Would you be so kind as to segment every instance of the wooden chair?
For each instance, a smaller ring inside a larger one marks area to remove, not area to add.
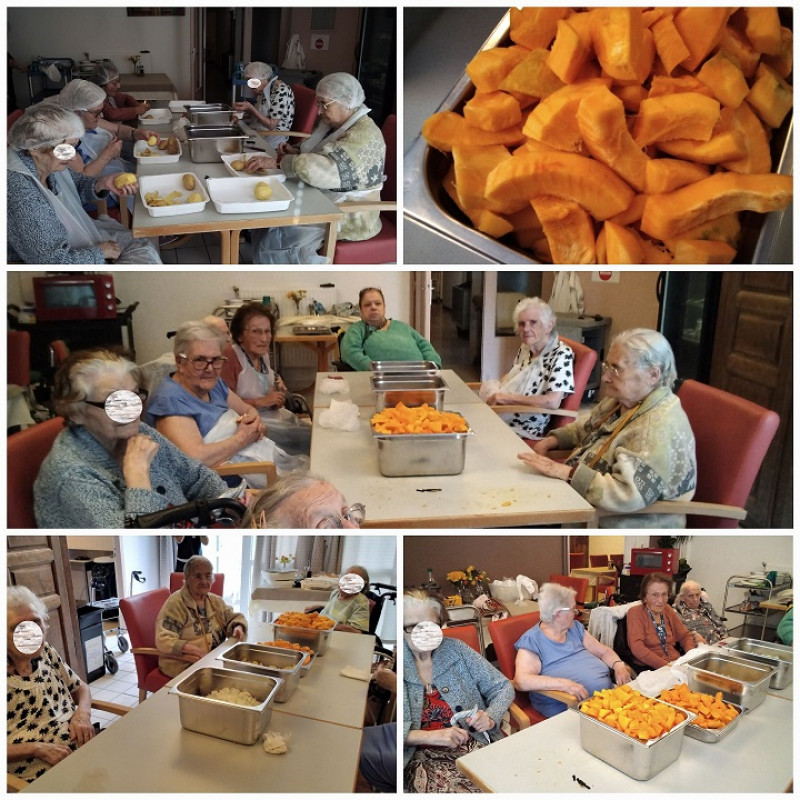
[[[559,584],[559,585],[575,589],[576,593],[575,602],[580,609],[584,605],[588,591],[589,585],[589,579],[581,577],[574,577],[558,574],[551,574],[549,578],[549,582]]]
[[[606,567],[610,564],[609,556],[603,555],[590,555],[589,557],[590,567]]]

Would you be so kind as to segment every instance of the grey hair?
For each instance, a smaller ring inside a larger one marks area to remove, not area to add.
[[[84,135],[85,127],[79,116],[55,103],[42,103],[25,112],[13,125],[8,134],[8,145],[18,151],[47,149],[53,147],[69,139],[79,139]]]
[[[299,492],[320,484],[329,484],[325,479],[311,472],[296,470],[283,475],[278,480],[261,492],[255,500],[250,504],[242,521],[242,528],[262,528],[261,522],[262,514],[267,528],[300,528],[305,527],[305,520],[299,518],[299,514],[287,513],[287,509],[283,507],[286,502]]]
[[[636,328],[621,332],[612,341],[611,346],[617,345],[626,349],[630,357],[639,368],[647,369],[653,366],[659,368],[660,372],[659,386],[671,387],[677,378],[677,373],[673,351],[667,339],[660,333],[654,330],[645,328]]]
[[[184,566],[184,574],[187,580],[191,575],[197,565],[201,562],[208,563],[211,567],[212,573],[213,575],[213,564],[207,557],[200,555],[192,555],[186,562]]]
[[[442,602],[437,598],[420,589],[415,589],[405,592],[403,599],[403,605],[404,615],[411,610],[419,610],[432,611],[436,617],[435,621],[441,626],[445,624],[449,618],[446,610]]]
[[[696,588],[698,592],[702,591],[702,586],[697,582],[693,580],[686,580],[681,586],[678,593],[678,598],[684,597],[687,591],[692,588]]]
[[[227,344],[227,339],[225,335],[216,329],[201,321],[187,321],[179,326],[174,339],[173,349],[176,356],[186,353],[187,348],[192,342],[199,341],[216,341],[219,345],[221,352]]]
[[[244,79],[256,78],[262,81],[269,81],[272,77],[274,73],[272,67],[267,63],[259,61],[254,61],[249,63],[248,63],[244,70],[243,75]]]
[[[22,585],[7,586],[7,614],[28,610],[39,616],[43,623],[47,624],[49,616],[45,602],[26,586]]]
[[[520,315],[526,311],[531,310],[540,311],[543,315],[543,322],[552,322],[554,328],[557,320],[556,315],[548,303],[538,297],[526,297],[518,302],[512,313],[513,322],[515,326],[518,324]]]
[[[553,621],[555,614],[559,609],[569,607],[574,600],[576,595],[576,590],[570,587],[563,586],[556,583],[546,583],[539,589],[538,604],[541,621],[549,623]]]

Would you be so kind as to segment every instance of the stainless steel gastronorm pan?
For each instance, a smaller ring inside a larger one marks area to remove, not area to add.
[[[292,650],[247,643],[239,643],[225,651],[219,658],[225,668],[239,670],[256,674],[281,678],[283,682],[276,693],[274,699],[278,704],[287,701],[297,688],[301,674],[302,663],[305,658],[305,653]]]
[[[763,703],[769,683],[776,670],[771,666],[722,653],[706,652],[686,662],[690,689],[711,694],[722,691],[722,696],[725,701],[740,705],[749,711]]]
[[[283,679],[216,667],[204,667],[196,670],[169,691],[178,695],[181,725],[186,729],[218,738],[249,745],[255,743],[265,731],[271,717],[274,698]],[[260,702],[256,707],[241,706],[207,697],[211,690],[233,688],[248,692]]]
[[[186,113],[189,119],[192,124],[208,125],[229,124],[237,117],[236,113],[229,105],[218,103],[186,107]]]
[[[401,402],[410,408],[427,404],[441,411],[444,407],[445,392],[449,389],[447,384],[439,374],[430,376],[422,374],[418,376],[409,374],[401,376],[380,375],[374,374],[370,378],[372,390],[376,397],[376,407],[379,412],[388,407],[393,407]]]
[[[504,264],[541,263],[530,252],[517,246],[510,236],[497,240],[475,229],[469,219],[456,206],[445,190],[444,179],[452,163],[452,157],[430,147],[420,135],[404,157],[404,214],[440,235],[476,252],[485,259]],[[734,263],[745,264],[793,264],[793,208],[791,204],[787,209],[765,215],[748,212],[741,213],[742,236]],[[770,145],[774,170],[783,174],[793,174],[793,112],[789,112],[781,128],[773,132]],[[464,105],[474,94],[474,86],[465,71],[437,110],[461,111]],[[512,44],[509,34],[510,15],[506,13],[479,50]],[[779,8],[782,25],[793,28],[792,8]]]
[[[244,142],[247,138],[236,125],[212,126],[190,126],[186,130],[191,160],[195,163],[211,163],[221,161],[221,154],[237,154],[243,151]]]
[[[738,725],[740,720],[744,713],[744,709],[739,704],[731,703],[739,712],[737,716],[722,728],[717,729],[703,728],[691,723],[686,729],[686,735],[707,743],[717,743],[726,736]]]
[[[274,630],[274,638],[283,640],[309,647],[320,657],[326,653],[330,645],[330,639],[332,630],[318,630],[307,628],[303,628],[293,627],[272,623]]]
[[[773,676],[770,682],[770,688],[779,690],[787,687],[792,682],[793,656],[793,649],[787,646],[748,638],[739,638],[726,641],[722,647],[732,654],[775,667],[777,671]]]
[[[437,375],[440,371],[439,367],[434,362],[429,360],[413,361],[408,360],[400,361],[385,361],[380,360],[371,362],[371,370],[373,374],[382,374],[388,376],[397,373],[405,374],[410,373],[414,373],[428,375],[432,376]]]

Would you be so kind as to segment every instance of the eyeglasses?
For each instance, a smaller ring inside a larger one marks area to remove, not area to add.
[[[245,333],[246,332],[254,336],[259,338],[264,336],[268,336],[272,333],[271,329],[245,329]]]
[[[403,631],[408,634],[412,633],[419,623],[413,623],[415,624],[404,625],[403,627]]]
[[[102,106],[101,108],[85,110],[85,114],[86,113],[93,116],[98,117],[102,114],[103,110]]]
[[[578,611],[577,607],[573,606],[574,607],[566,607],[558,608],[555,613],[564,612],[564,611],[569,612],[574,616],[577,612]]]
[[[201,357],[190,359],[184,354],[178,354],[178,357],[184,360],[197,372],[203,372],[209,367],[215,370],[221,369],[227,360],[227,357],[221,356],[211,358]]]
[[[619,377],[623,369],[624,368],[614,365],[610,364],[604,361],[601,364],[601,370],[604,372],[610,372],[613,377]]]
[[[332,104],[337,101],[334,100],[324,101],[317,99],[315,102],[318,109],[324,112]]]
[[[316,526],[317,529],[342,529],[345,522],[350,522],[359,528],[365,518],[365,506],[360,503],[356,503],[347,508],[342,510],[341,516],[333,516],[327,517],[320,521]]]

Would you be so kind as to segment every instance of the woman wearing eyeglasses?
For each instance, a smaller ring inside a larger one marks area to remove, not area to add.
[[[34,486],[34,510],[39,528],[123,528],[126,519],[179,505],[193,499],[217,497],[228,488],[214,472],[186,455],[140,419],[146,393],[142,392],[138,367],[110,350],[96,349],[75,352],[64,363],[55,376],[53,399],[55,411],[66,419],[67,427],[56,439],[40,470]]]
[[[665,515],[625,514],[643,509],[657,500],[689,500],[694,494],[697,477],[695,441],[688,419],[672,389],[676,376],[675,360],[671,347],[663,335],[653,330],[639,328],[622,332],[614,339],[602,368],[603,398],[588,417],[556,430],[533,446],[533,450],[518,455],[540,474],[567,481],[591,504],[614,515],[601,518],[601,527],[685,527],[685,517],[679,514]],[[546,455],[550,450],[572,450],[565,463],[556,462]]]

